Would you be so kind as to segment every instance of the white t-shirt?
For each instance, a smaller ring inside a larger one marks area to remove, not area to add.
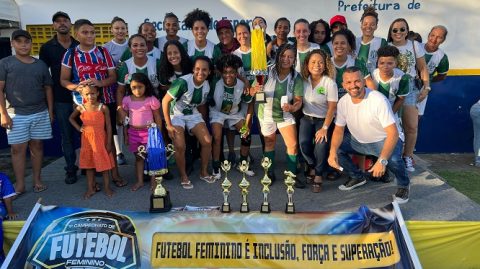
[[[328,110],[328,102],[338,102],[338,91],[336,83],[334,80],[327,76],[323,76],[318,84],[312,87],[310,76],[303,84],[304,88],[303,107],[303,113],[309,116],[319,118],[325,118]]]
[[[384,128],[392,124],[395,124],[395,118],[387,98],[382,93],[365,88],[366,93],[364,98],[359,104],[354,104],[349,94],[342,97],[337,104],[337,114],[335,124],[339,126],[347,126],[350,132],[355,139],[361,143],[372,143],[384,140],[387,136]]]
[[[112,40],[106,43],[103,47],[108,49],[107,50],[109,51],[116,66],[118,66],[121,57],[125,50],[128,49],[128,40],[124,40],[126,41],[122,44],[120,44],[116,42],[112,39]]]
[[[310,42],[309,48],[303,51],[301,51],[297,49],[296,62],[295,70],[299,73],[301,73],[301,70],[303,66],[304,59],[305,59],[307,54],[313,50],[316,49],[320,49],[320,47],[318,44]]]
[[[411,76],[411,78],[415,78],[417,73],[416,68],[416,58],[424,57],[425,51],[423,47],[419,42],[407,40],[406,44],[402,46],[396,46],[401,54],[398,57],[398,63],[397,67],[405,73]],[[413,44],[415,44],[415,50],[414,52]],[[390,45],[395,46],[391,42]]]
[[[158,45],[158,49],[163,53],[164,46],[167,41],[168,41],[166,37],[167,36],[162,36],[158,38],[157,37]],[[179,36],[179,38],[178,40],[182,45],[188,41],[186,38]]]

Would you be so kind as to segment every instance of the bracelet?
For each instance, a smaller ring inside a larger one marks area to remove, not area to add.
[[[426,91],[427,89],[429,93],[431,90],[432,90],[430,86],[425,87]]]
[[[328,130],[329,127],[325,125],[324,126],[323,124],[322,129],[327,130]]]

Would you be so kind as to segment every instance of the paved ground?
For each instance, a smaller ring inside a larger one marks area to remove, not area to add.
[[[38,194],[33,192],[31,188],[23,195],[14,201],[14,210],[19,213],[20,219],[26,219],[35,202],[41,198],[43,204],[81,207],[122,211],[148,211],[149,205],[149,188],[145,187],[136,192],[132,192],[129,187],[135,182],[133,160],[133,156],[128,156],[129,164],[120,167],[121,175],[130,182],[129,186],[121,188],[113,187],[117,194],[112,198],[107,198],[101,191],[89,200],[83,200],[82,196],[86,188],[86,181],[84,176],[80,176],[79,182],[68,186],[64,182],[63,157],[44,168],[42,172],[43,181],[50,187],[47,191]],[[417,158],[417,171],[411,174],[412,183],[410,201],[406,204],[400,206],[406,220],[480,220],[480,206],[444,182],[428,170],[429,163]],[[372,208],[381,207],[392,201],[392,195],[396,190],[395,183],[377,183],[371,182],[357,189],[350,191],[340,191],[337,187],[343,183],[346,178],[342,178],[336,181],[325,182],[321,193],[312,193],[309,188],[295,190],[294,199],[297,211],[352,211],[357,210],[360,205],[364,204]],[[223,201],[220,183],[208,184],[198,179],[198,170],[199,162],[195,162],[195,169],[190,178],[194,185],[193,190],[185,190],[181,188],[178,178],[165,182],[166,188],[170,191],[172,201],[174,206],[194,205],[220,205]],[[258,211],[262,200],[261,186],[259,182],[263,174],[258,158],[253,166],[257,175],[249,179],[251,184],[249,199],[251,210]],[[272,206],[272,210],[284,210],[287,197],[282,178],[271,187],[270,199]],[[242,175],[233,168],[228,178],[234,183],[230,197],[233,210],[239,210],[240,202],[240,191],[238,185]],[[286,166],[284,154],[285,148],[283,141],[279,135],[277,142],[277,158],[276,174],[279,180]],[[261,156],[261,149],[255,145],[253,149],[253,156]],[[31,177],[27,177],[27,184],[31,185]],[[99,183],[101,178],[96,178]],[[172,171],[176,174],[176,168]]]

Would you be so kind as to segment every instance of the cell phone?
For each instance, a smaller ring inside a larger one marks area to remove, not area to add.
[[[288,96],[284,95],[286,96],[282,96],[281,99],[280,103],[281,101],[281,107],[282,107],[286,104],[288,104]]]

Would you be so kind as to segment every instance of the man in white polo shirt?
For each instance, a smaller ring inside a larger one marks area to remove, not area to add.
[[[375,177],[380,177],[385,173],[387,168],[392,171],[397,179],[398,189],[393,198],[399,203],[408,203],[410,179],[405,169],[405,165],[401,157],[402,145],[395,122],[395,118],[387,99],[379,92],[365,88],[365,83],[360,70],[356,67],[348,67],[343,74],[343,87],[349,93],[339,100],[337,107],[337,114],[330,152],[328,161],[331,166],[338,169],[343,168],[350,176],[349,180],[339,187],[340,190],[351,190],[367,183],[366,178],[359,168],[354,165],[349,155],[353,153],[377,156],[378,160],[369,171]],[[345,133],[345,125],[349,131]]]

